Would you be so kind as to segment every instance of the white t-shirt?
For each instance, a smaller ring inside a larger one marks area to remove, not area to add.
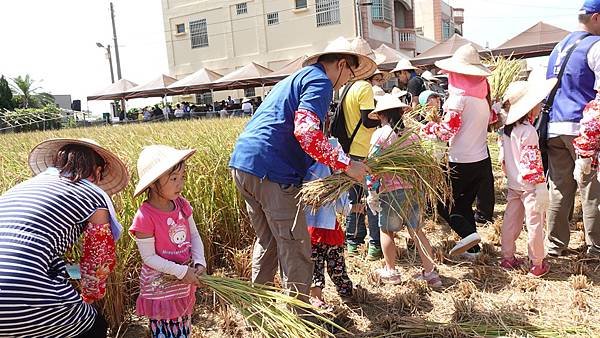
[[[588,52],[587,57],[588,65],[595,75],[595,80],[594,89],[598,91],[600,90],[600,43],[594,43]]]
[[[461,112],[461,125],[456,135],[449,140],[449,161],[456,163],[471,163],[480,161],[488,158],[487,143],[487,131],[490,114],[489,105],[486,99],[453,94],[449,96],[444,105],[444,111],[453,110]]]
[[[245,112],[252,112],[253,108],[252,104],[250,102],[246,102],[241,105],[241,109]]]

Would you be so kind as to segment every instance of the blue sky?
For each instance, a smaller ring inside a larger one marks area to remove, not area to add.
[[[85,97],[92,94],[110,83],[109,69],[104,51],[96,46],[96,42],[112,43],[108,0],[61,0],[57,1],[37,0],[1,1],[0,10],[4,15],[0,23],[3,49],[0,53],[0,73],[10,77],[29,73],[34,79],[43,80],[40,84],[44,89],[54,94],[71,94],[73,99],[83,99],[83,107],[97,112],[108,111],[108,104],[99,102],[85,103]],[[495,47],[541,20],[568,30],[577,29],[577,12],[582,2],[577,0],[447,0],[451,6],[465,8],[464,36],[484,46],[488,42],[491,47]],[[150,80],[162,73],[167,73],[168,69],[164,38],[161,0],[114,0],[120,49],[123,77],[141,84]],[[145,102],[132,102],[130,106],[146,104]]]

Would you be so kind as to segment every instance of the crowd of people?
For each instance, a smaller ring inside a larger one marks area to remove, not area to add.
[[[328,307],[322,293],[326,268],[341,298],[351,297],[355,288],[346,271],[345,255],[355,255],[369,233],[367,259],[385,261],[377,273],[385,283],[399,284],[402,272],[397,267],[394,234],[406,226],[421,260],[422,272],[413,277],[437,288],[445,284],[433,259],[432,247],[423,228],[424,207],[406,198],[412,187],[393,175],[373,176],[363,159],[379,156],[382,150],[424,140],[447,144],[447,153],[435,153],[431,158],[448,167],[452,196],[434,207],[460,238],[448,254],[473,260],[481,251],[476,223],[493,219],[494,189],[488,135],[491,125],[499,126],[500,160],[507,182],[507,203],[502,226],[500,267],[511,270],[528,263],[530,277],[539,278],[551,271],[546,256],[569,254],[570,221],[576,191],[581,193],[587,255],[600,258],[600,176],[597,169],[600,150],[600,52],[600,0],[587,0],[581,12],[580,28],[557,45],[550,58],[547,79],[513,82],[499,102],[492,102],[487,77],[490,73],[471,44],[459,48],[452,57],[434,64],[448,77],[447,92],[428,72],[421,73],[406,60],[400,61],[390,73],[378,70],[375,56],[363,40],[336,39],[323,51],[308,58],[302,68],[277,84],[259,107],[241,107],[252,116],[235,145],[229,165],[235,184],[243,198],[256,236],[252,260],[252,283],[271,284],[279,269],[283,286],[317,307]],[[116,155],[89,139],[52,139],[41,142],[30,152],[28,163],[35,176],[0,195],[0,304],[0,335],[36,337],[107,337],[107,322],[91,304],[104,296],[107,279],[116,264],[115,244],[123,230],[111,198],[130,182],[127,167]],[[198,278],[207,272],[203,244],[193,218],[193,206],[183,196],[186,160],[194,155],[195,149],[177,149],[162,145],[150,145],[141,152],[137,163],[138,179],[133,196],[144,198],[129,229],[142,258],[136,313],[148,318],[152,337],[189,337]],[[299,205],[298,193],[302,183],[342,172],[357,182],[335,205],[327,205],[314,212]],[[82,237],[80,294],[69,281],[63,254]],[[434,118],[423,118],[417,134],[402,123],[408,111],[420,109]],[[517,256],[515,243],[525,222],[528,233],[527,260]],[[328,119],[343,117],[344,137],[328,138]],[[334,92],[340,93],[335,115],[329,112]],[[402,88],[382,89],[392,75]],[[338,213],[345,215],[345,226],[339,223]]]

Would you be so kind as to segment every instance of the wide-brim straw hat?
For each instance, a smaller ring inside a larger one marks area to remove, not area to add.
[[[321,56],[329,54],[339,54],[356,56],[359,62],[357,67],[352,69],[355,76],[352,80],[360,80],[365,79],[372,75],[378,67],[375,61],[366,55],[360,54],[353,50],[351,43],[347,39],[340,37],[328,44],[324,51],[311,55],[303,62],[303,66],[315,64]]]
[[[419,69],[415,67],[410,63],[410,62],[408,59],[402,59],[398,61],[394,69],[390,71],[393,73],[403,70],[408,70],[406,71],[415,70]]]
[[[433,75],[430,71],[424,71],[421,75],[422,78],[426,80],[435,82],[439,82],[440,80]]]
[[[521,85],[513,92],[508,100],[510,104],[510,109],[506,121],[507,125],[515,123],[524,116],[528,114],[531,110],[545,98],[546,98],[557,82],[556,77],[541,81],[527,81],[525,85]]]
[[[378,53],[373,50],[368,42],[364,39],[360,37],[355,37],[351,42],[351,46],[354,51],[362,55],[365,55],[372,59],[378,65],[384,62],[386,57],[382,54]]]
[[[462,46],[456,50],[452,57],[434,62],[435,66],[446,71],[467,75],[478,76],[491,76],[491,71],[486,66],[482,64],[481,59],[478,52],[473,45],[469,43]]]
[[[388,81],[391,77],[391,73],[389,72],[378,69],[370,76],[372,77],[376,75],[381,74],[383,76],[383,80],[386,81]]]
[[[368,119],[379,120],[378,112],[384,111],[390,109],[406,108],[410,106],[404,103],[397,97],[390,94],[386,94],[381,96],[376,97],[377,103],[375,109],[368,114]]]
[[[139,157],[137,164],[137,168],[139,179],[134,192],[134,197],[138,196],[146,190],[163,175],[173,168],[179,163],[186,160],[196,152],[196,149],[185,149],[181,150],[165,145],[150,145],[143,149]]]
[[[391,93],[391,95],[396,97],[399,98],[404,96],[408,94],[408,91],[402,90],[397,87],[393,87]]]
[[[35,146],[31,151],[28,157],[28,163],[31,170],[36,175],[44,171],[50,167],[55,167],[58,153],[60,149],[67,145],[79,145],[89,147],[101,157],[102,157],[107,165],[100,181],[94,183],[109,195],[113,195],[119,192],[125,188],[129,181],[129,175],[125,165],[115,154],[99,145],[96,141],[89,139],[56,138],[44,141]]]

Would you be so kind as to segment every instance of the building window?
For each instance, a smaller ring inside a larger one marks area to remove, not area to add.
[[[183,24],[177,24],[176,27],[176,33],[178,34],[185,33],[185,24],[181,23]]]
[[[196,104],[200,104],[213,105],[213,100],[211,92],[207,92],[205,93],[197,94],[196,97]]]
[[[244,3],[240,3],[236,4],[236,7],[237,15],[246,14],[248,13],[247,3],[245,1]]]
[[[247,97],[252,97],[256,96],[255,92],[255,88],[253,87],[251,88],[245,88],[244,91],[244,96]]]
[[[424,34],[423,27],[416,27],[415,30],[416,35],[423,36],[424,36]]]
[[[296,7],[294,8],[299,9],[307,8],[307,0],[295,0]]]
[[[443,41],[447,40],[451,37],[452,33],[452,29],[450,21],[444,20],[442,22],[442,39]]]
[[[340,11],[339,0],[316,0],[316,21],[317,27],[331,25],[340,23]]]
[[[208,40],[207,28],[206,19],[191,21],[189,23],[189,27],[191,43],[191,49],[195,48],[206,47],[209,45]]]
[[[270,13],[267,13],[267,24],[270,25],[275,25],[279,23],[279,21],[278,12],[274,12]]]
[[[371,13],[373,21],[386,21],[391,22],[392,14],[392,6],[390,0],[372,0]]]

